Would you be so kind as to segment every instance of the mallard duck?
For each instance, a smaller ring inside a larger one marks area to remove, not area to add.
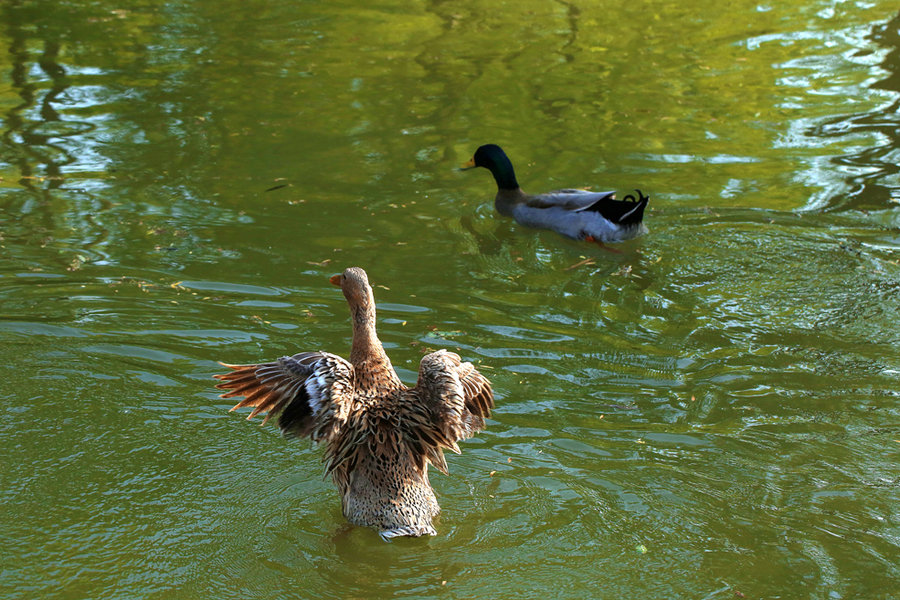
[[[341,288],[350,308],[353,335],[349,361],[328,352],[303,352],[268,363],[245,365],[221,364],[233,370],[213,377],[222,381],[216,387],[227,391],[220,398],[245,397],[230,410],[253,407],[248,419],[267,411],[263,424],[276,414],[282,434],[299,438],[308,437],[325,447],[324,458],[326,475],[330,474],[341,495],[343,514],[353,524],[376,528],[384,541],[397,536],[437,535],[431,520],[440,510],[428,477],[428,463],[448,475],[443,449],[460,452],[457,442],[483,429],[493,407],[491,383],[468,362],[462,362],[457,354],[442,349],[422,357],[416,386],[408,389],[399,379],[376,333],[376,313],[374,297],[365,270],[353,267],[329,280]]]
[[[569,238],[594,242],[601,245],[605,242],[618,242],[636,237],[647,231],[642,222],[644,210],[649,199],[636,189],[638,196],[628,195],[621,201],[615,199],[615,191],[595,192],[578,189],[564,189],[536,195],[528,195],[519,187],[511,161],[498,145],[488,144],[479,147],[470,161],[463,165],[463,170],[482,166],[491,172],[498,186],[494,207],[501,215],[513,217],[518,223],[530,227],[553,230]]]

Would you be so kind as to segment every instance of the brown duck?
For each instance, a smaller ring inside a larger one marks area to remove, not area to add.
[[[351,310],[353,334],[349,361],[328,352],[303,352],[271,362],[251,365],[225,365],[233,371],[217,376],[223,398],[244,397],[234,408],[254,407],[248,418],[267,411],[263,424],[277,414],[279,427],[286,436],[307,437],[325,446],[324,463],[341,495],[343,514],[352,524],[375,527],[384,540],[399,536],[437,535],[431,520],[440,510],[428,477],[428,463],[448,475],[443,449],[460,452],[457,442],[483,429],[494,403],[490,382],[456,354],[441,349],[421,359],[417,384],[410,389],[400,381],[376,334],[376,313],[373,293],[364,270],[354,267],[330,278],[331,283],[340,286]]]

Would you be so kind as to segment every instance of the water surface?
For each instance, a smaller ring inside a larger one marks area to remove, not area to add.
[[[0,361],[5,366],[0,429],[1,598],[469,598],[891,598],[898,593],[900,310],[900,17],[889,4],[862,1],[718,2],[302,2],[86,3],[19,0],[3,4],[0,19]],[[217,360],[243,363],[316,348],[346,354],[350,342],[346,304],[326,278],[352,264],[368,269],[379,305],[380,334],[402,377],[412,383],[422,352],[442,347],[458,351],[493,380],[498,406],[489,428],[449,459],[451,476],[432,476],[443,509],[436,538],[382,543],[374,532],[346,525],[333,487],[321,477],[320,451],[246,422],[210,389]],[[520,227],[492,214],[493,184],[487,172],[454,170],[486,141],[506,147],[527,190],[575,186],[644,191],[652,195],[647,237],[620,245],[620,255]]]

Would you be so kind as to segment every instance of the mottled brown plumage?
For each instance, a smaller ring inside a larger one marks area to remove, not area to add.
[[[422,357],[417,385],[409,389],[399,380],[377,336],[374,297],[364,270],[350,267],[330,280],[341,287],[351,309],[353,337],[349,361],[327,352],[304,352],[272,362],[252,365],[227,365],[232,371],[215,377],[223,381],[215,387],[228,391],[221,398],[244,397],[233,409],[253,407],[248,419],[266,411],[265,421],[278,414],[278,425],[286,435],[309,438],[325,445],[324,462],[340,493],[345,517],[354,524],[375,527],[383,537],[435,535],[432,519],[440,510],[428,478],[427,470],[429,462],[446,475],[448,471],[443,449],[460,452],[457,442],[483,429],[494,403],[490,382],[469,363],[443,349]]]

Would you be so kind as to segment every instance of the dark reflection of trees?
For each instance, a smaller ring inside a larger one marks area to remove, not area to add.
[[[211,163],[199,131],[211,110],[204,106],[206,86],[196,84],[196,55],[184,49],[204,48],[207,29],[197,26],[195,39],[181,33],[194,19],[190,4],[179,4],[163,15],[149,7],[121,9],[114,3],[100,2],[13,0],[0,4],[0,65],[12,94],[12,101],[0,107],[0,166],[8,180],[14,172],[19,184],[0,187],[0,217],[7,235],[20,238],[23,257],[41,245],[41,261],[50,255],[74,270],[86,261],[154,254],[187,237],[169,215],[197,211],[190,189],[182,193],[170,172],[195,174],[197,166]],[[124,241],[142,240],[144,244],[120,244]],[[172,59],[187,54],[188,60]]]
[[[46,189],[59,188],[62,181],[61,166],[72,162],[72,158],[61,146],[50,144],[50,138],[56,135],[46,124],[61,121],[59,114],[52,105],[68,87],[65,70],[59,63],[60,41],[54,37],[42,38],[43,50],[36,63],[52,82],[50,89],[39,98],[38,86],[29,79],[31,59],[27,41],[35,35],[28,28],[32,24],[20,2],[9,2],[4,9],[4,21],[9,42],[8,51],[11,64],[11,84],[23,101],[7,111],[2,137],[8,160],[17,166],[22,176],[21,185],[34,190],[39,177],[46,182]],[[37,122],[27,113],[37,105],[40,118]]]
[[[846,182],[850,191],[830,203],[830,209],[882,209],[890,204],[892,198],[900,189],[893,177],[900,173],[898,158],[900,151],[900,13],[887,23],[875,25],[869,38],[877,44],[890,50],[881,65],[890,75],[871,86],[877,89],[889,90],[898,94],[893,102],[877,110],[857,114],[845,115],[825,121],[811,130],[810,134],[819,137],[836,138],[852,135],[876,133],[888,141],[884,144],[832,159],[835,164],[863,172],[846,177]]]

